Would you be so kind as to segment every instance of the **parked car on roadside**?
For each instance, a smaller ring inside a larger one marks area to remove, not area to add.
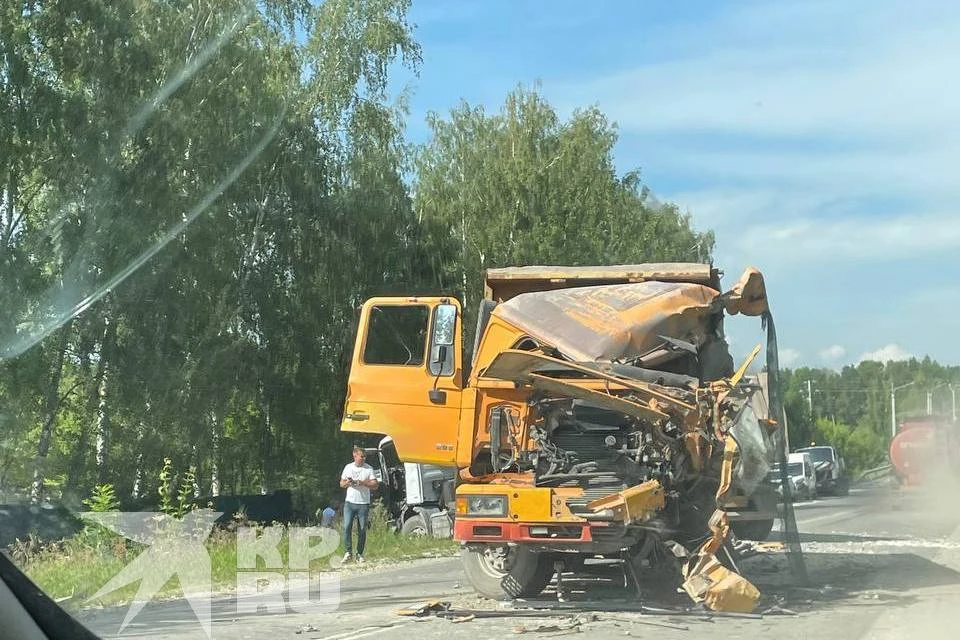
[[[815,500],[818,494],[814,463],[809,453],[791,453],[788,458],[787,465],[787,475],[791,485],[791,495],[794,501]],[[781,478],[779,465],[775,465],[771,471],[769,477],[771,484],[775,485],[777,493],[781,500],[784,498],[784,490]]]
[[[849,479],[843,458],[839,454],[834,447],[827,445],[819,445],[796,449],[796,453],[808,453],[813,461],[816,474],[817,489],[820,494],[837,495],[847,495],[849,491]]]

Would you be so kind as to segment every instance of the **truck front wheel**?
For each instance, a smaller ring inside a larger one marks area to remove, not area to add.
[[[407,519],[403,524],[400,531],[401,535],[406,536],[425,536],[428,534],[427,525],[423,515],[416,515]]]
[[[467,577],[478,594],[493,599],[499,600],[534,596],[540,593],[550,582],[554,573],[552,557],[548,554],[535,553],[522,546],[507,546],[487,545],[476,549],[463,548],[461,552],[461,557]]]

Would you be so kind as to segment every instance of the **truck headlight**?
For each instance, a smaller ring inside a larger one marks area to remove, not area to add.
[[[505,517],[507,514],[507,496],[501,495],[472,495],[457,498],[457,514],[468,516]]]

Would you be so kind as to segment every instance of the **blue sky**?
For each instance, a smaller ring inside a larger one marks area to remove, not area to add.
[[[748,264],[764,271],[780,337],[782,364],[838,367],[867,357],[884,360],[928,355],[944,363],[960,364],[960,343],[952,334],[960,325],[960,123],[960,3],[916,1],[673,2],[414,0],[410,16],[424,52],[419,78],[407,79],[411,93],[408,135],[414,142],[426,139],[425,117],[429,111],[444,113],[463,99],[494,111],[513,87],[539,82],[543,93],[563,115],[579,107],[598,105],[621,129],[615,158],[621,171],[639,168],[652,192],[690,212],[697,229],[713,228],[717,235],[716,259],[730,285]],[[759,322],[737,319],[727,326],[738,351],[748,351],[760,337]]]

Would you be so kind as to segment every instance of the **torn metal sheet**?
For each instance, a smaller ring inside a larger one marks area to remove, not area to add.
[[[582,363],[565,361],[535,352],[519,350],[505,350],[494,359],[484,372],[484,376],[519,382],[526,382],[532,374],[575,374],[588,378],[597,378],[621,386],[638,393],[649,399],[656,399],[661,402],[675,405],[685,411],[693,411],[695,407],[668,393],[671,389],[658,384],[631,377],[627,372],[634,369],[630,367],[615,368],[610,366],[599,366],[595,363]]]
[[[430,614],[448,610],[451,603],[447,601],[435,600],[430,600],[408,607],[400,609],[395,612],[397,615],[419,617],[430,615]]]
[[[661,344],[660,334],[700,343],[704,341],[709,331],[711,315],[718,312],[713,304],[720,292],[700,284],[652,281],[631,284],[600,286],[535,292],[521,294],[497,306],[491,313],[539,341],[553,346],[571,360],[608,362],[638,357]]]
[[[726,513],[718,509],[710,519],[710,527],[713,535],[697,551],[683,569],[684,582],[682,586],[684,590],[695,602],[702,603],[713,611],[744,613],[753,613],[761,595],[756,587],[742,576],[724,566],[715,555],[725,543],[729,534],[729,523]]]
[[[555,379],[533,374],[530,378],[530,384],[536,389],[551,393],[587,401],[598,406],[621,412],[628,415],[632,415],[655,421],[669,419],[668,415],[645,405],[612,395],[587,389]]]
[[[663,489],[659,482],[655,480],[650,480],[641,484],[596,500],[587,504],[587,508],[596,513],[609,509],[613,510],[615,517],[625,524],[632,524],[645,521],[656,512],[664,507],[665,501]]]
[[[726,310],[728,314],[761,315],[768,310],[765,286],[762,275],[754,269],[748,269],[732,289],[724,293],[719,292],[719,283],[707,278],[672,271],[657,276],[655,268],[647,274],[629,278],[598,280],[606,283],[598,286],[585,286],[579,281],[571,288],[520,290],[515,296],[492,298],[504,301],[493,310],[493,315],[518,328],[540,342],[551,345],[573,361],[614,362],[640,357],[663,343],[661,335],[698,345],[704,343],[712,333],[715,316]],[[572,270],[570,274],[532,272],[529,278],[542,284],[541,280],[570,282]],[[518,270],[503,270],[511,273],[494,274],[488,285],[521,279]],[[585,283],[591,280],[585,276],[580,279]]]
[[[760,316],[769,309],[765,284],[762,274],[754,268],[748,268],[734,286],[723,296],[727,312],[732,315],[739,314],[750,316]]]

